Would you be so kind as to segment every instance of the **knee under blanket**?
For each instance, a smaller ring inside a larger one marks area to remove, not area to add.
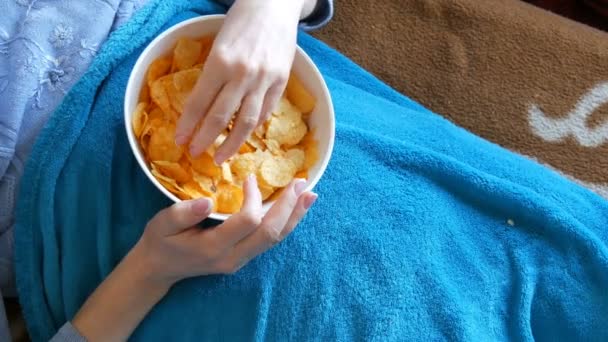
[[[178,283],[141,324],[131,339],[144,341],[259,340],[608,340],[608,202],[536,164],[468,133],[399,94],[327,46],[302,33],[299,42],[321,68],[334,98],[337,118],[337,136],[334,156],[317,190],[320,198],[299,228],[286,241],[249,264],[235,275],[201,277]],[[202,0],[153,1],[110,38],[88,71],[67,96],[39,137],[25,172],[18,204],[16,235],[18,288],[29,330],[34,341],[47,340],[62,323],[72,317],[82,303],[136,241],[148,219],[168,202],[147,180],[132,157],[123,128],[122,99],[129,72],[142,49],[162,29],[199,14],[214,13],[221,10]]]

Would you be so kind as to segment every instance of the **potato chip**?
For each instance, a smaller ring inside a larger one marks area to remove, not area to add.
[[[159,127],[155,128],[151,135],[149,145],[147,150],[149,158],[154,161],[161,161],[178,162],[183,153],[183,147],[175,145],[175,124],[166,123]]]
[[[247,143],[257,150],[265,150],[266,148],[265,144],[264,143],[261,139],[254,135],[252,135],[247,139]]]
[[[159,109],[159,108],[154,101],[153,102],[151,98],[150,97],[150,101],[147,103],[146,110],[148,113],[149,114],[153,111]],[[140,101],[143,102],[145,101]]]
[[[282,145],[292,146],[297,144],[301,140],[308,130],[306,124],[302,118],[302,113],[295,107],[284,97],[280,99],[279,103],[273,112],[273,114],[268,122],[268,126],[265,135],[266,139],[272,139],[277,141]]]
[[[170,121],[176,121],[179,117],[181,112],[183,112],[183,100],[175,86],[174,78],[177,73],[175,73],[163,77],[159,80],[164,88],[168,98],[170,106],[167,108],[161,108]]]
[[[282,188],[276,189],[266,200],[270,201],[274,201],[276,200],[282,195],[286,188],[284,187]]]
[[[289,114],[285,115],[273,116],[270,120],[266,136],[267,139],[274,140],[281,144],[281,146],[292,146],[298,144],[308,131],[308,129],[301,117]]]
[[[139,138],[140,142],[140,143],[144,141],[149,142],[150,137],[154,128],[156,127],[160,127],[162,124],[162,118],[158,118],[152,115],[156,115],[156,111],[155,113],[154,111],[148,114],[147,115],[147,120],[145,120],[141,134]],[[147,152],[147,143],[145,147],[142,144],[142,149]]]
[[[188,97],[196,83],[200,74],[200,70],[194,68],[178,72],[173,74],[173,86],[174,87],[170,88],[175,90],[175,101],[171,101],[172,105],[177,112],[178,113],[183,113],[183,107]],[[167,90],[171,96],[169,88],[168,90]]]
[[[226,140],[227,136],[225,133],[220,133],[214,142],[213,145],[215,148],[219,148],[224,142]]]
[[[275,187],[283,187],[289,184],[297,171],[295,164],[291,160],[281,157],[274,157],[265,159],[260,166],[259,173],[262,179],[269,185]]]
[[[207,36],[202,38],[198,41],[200,42],[202,47],[201,52],[197,61],[197,63],[201,64],[205,63],[211,50],[214,40],[215,36]]]
[[[232,159],[231,164],[231,169],[239,180],[243,181],[247,178],[249,174],[256,174],[258,169],[261,164],[262,160],[259,156],[254,153],[248,153],[244,154],[237,155]]]
[[[146,103],[151,103],[150,90],[148,83],[144,83],[141,90],[140,91],[139,100],[140,104],[141,102]]]
[[[265,138],[266,130],[266,124],[262,124],[257,127],[256,128],[254,131],[255,136],[260,139],[264,139]]]
[[[211,196],[217,191],[216,187],[213,181],[210,177],[194,172],[193,175],[193,180],[197,182],[201,188],[202,189]]]
[[[222,133],[216,138],[216,139],[212,145],[207,149],[206,153],[210,155],[210,156],[214,156],[217,149],[225,140],[226,139],[226,135]]]
[[[158,128],[164,125],[166,121],[164,117],[158,117],[156,112],[155,114],[154,112],[155,116],[148,115],[148,118],[145,124],[143,129],[142,136],[146,135],[151,136],[154,131]]]
[[[255,151],[255,150],[252,146],[247,143],[245,143],[239,148],[238,153],[241,154],[251,153]]]
[[[278,156],[282,156],[283,155],[283,151],[279,142],[275,140],[270,139],[267,139],[263,140],[268,150],[269,151],[274,155]]]
[[[240,210],[244,197],[243,193],[242,188],[235,185],[229,183],[221,182],[217,187],[216,199],[217,201],[217,212],[222,213],[226,213],[228,214],[237,212]]]
[[[203,153],[196,158],[190,157],[191,164],[193,169],[194,170],[201,174],[212,178],[217,177],[221,175],[221,168],[215,164],[214,160],[213,160],[212,156],[207,153]]]
[[[175,180],[162,174],[153,166],[151,172],[160,183],[168,190],[174,193],[178,193],[182,192],[182,190],[179,186]]]
[[[148,116],[148,120],[151,121],[159,121],[157,120],[164,121],[169,120],[169,119],[159,107],[155,107],[154,109],[149,112]]]
[[[191,69],[184,70],[173,74],[174,82],[176,89],[180,92],[184,93],[188,93],[192,90],[198,79],[200,75],[201,71],[199,68],[189,68]]]
[[[270,198],[276,191],[276,188],[273,187],[265,183],[261,177],[257,177],[258,188],[260,191],[262,200],[266,200]]]
[[[319,155],[317,147],[317,143],[314,137],[314,132],[310,130],[302,140],[299,146],[303,147],[305,154],[305,160],[304,164],[303,169],[307,170],[316,164],[319,158]]]
[[[148,119],[148,115],[145,109],[147,104],[141,101],[137,106],[134,113],[133,112],[132,123],[133,131],[136,137],[139,138],[143,131]]]
[[[139,143],[142,151],[147,151],[149,145],[150,137],[150,127],[146,127],[139,138]]]
[[[162,111],[164,113],[171,113],[172,110],[170,97],[165,87],[165,81],[163,81],[163,77],[171,77],[171,75],[165,76],[156,80],[151,84],[150,89],[150,93],[152,100]]]
[[[308,169],[315,165],[319,159],[319,155],[318,150],[316,145],[310,145],[305,149],[306,159],[305,157],[305,162],[303,167],[304,169]]]
[[[300,170],[302,171],[298,171],[294,176],[294,178],[303,179],[308,179],[308,170]]]
[[[196,173],[193,169],[187,153],[184,153],[178,163],[179,163],[180,167],[186,172],[187,172],[191,179],[192,179],[196,176],[194,174]]]
[[[284,96],[282,96],[276,106],[272,112],[273,117],[274,116],[279,116],[283,115],[296,116],[300,117],[301,116],[301,112]]]
[[[173,64],[171,70],[172,72],[185,70],[197,64],[202,48],[202,44],[195,40],[188,38],[180,38],[177,43],[174,49],[173,60]]]
[[[192,179],[191,174],[178,163],[174,162],[162,161],[152,161],[152,164],[163,174],[171,178],[176,180],[178,182],[186,182]]]
[[[302,113],[309,113],[313,111],[316,104],[316,100],[306,89],[303,84],[297,76],[293,72],[289,78],[286,88],[285,92],[288,100],[292,102]]]
[[[231,170],[230,165],[226,163],[222,163],[221,167],[222,171],[222,179],[226,182],[230,183],[234,183],[234,181]]]
[[[285,152],[284,157],[292,161],[296,167],[296,168],[299,172],[304,166],[305,161],[306,157],[304,150],[297,148],[296,148],[288,150],[289,151]]]
[[[169,56],[159,58],[152,62],[148,70],[147,75],[147,83],[150,88],[152,88],[152,83],[161,77],[166,75],[170,70],[172,63],[172,58],[173,57]]]
[[[213,195],[207,194],[201,187],[198,183],[193,180],[190,180],[190,181],[183,184],[182,187],[184,193],[187,194],[190,199],[196,199],[206,197],[213,197]]]

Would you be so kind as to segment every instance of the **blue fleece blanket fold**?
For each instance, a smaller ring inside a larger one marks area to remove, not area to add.
[[[608,202],[545,168],[475,136],[392,90],[338,53],[303,33],[298,41],[320,67],[333,96],[337,119],[336,146],[330,165],[317,188],[320,198],[299,228],[286,241],[246,266],[237,275],[201,277],[181,282],[151,312],[132,336],[133,341],[369,340],[388,341],[415,340],[548,340],[608,340]],[[109,38],[83,79],[72,89],[40,135],[24,174],[18,205],[16,236],[18,289],[32,340],[44,341],[75,314],[81,304],[138,239],[148,218],[170,203],[147,181],[131,154],[124,130],[122,101],[129,72],[146,44],[163,29],[193,16],[220,12],[219,8],[204,0],[153,1]]]

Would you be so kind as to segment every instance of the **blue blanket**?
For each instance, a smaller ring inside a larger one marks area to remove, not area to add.
[[[141,324],[131,339],[136,341],[365,340],[608,340],[608,202],[545,168],[466,132],[394,91],[333,50],[303,33],[298,41],[321,68],[334,99],[337,118],[337,136],[334,156],[317,190],[321,196],[305,220],[287,241],[250,263],[236,275],[201,277],[178,283]],[[18,206],[16,236],[18,288],[29,330],[34,341],[44,341],[75,314],[81,304],[137,240],[148,218],[170,203],[149,183],[132,157],[123,127],[122,100],[130,70],[143,47],[164,28],[197,15],[217,12],[221,9],[201,0],[153,1],[110,37],[86,75],[70,92],[40,135],[25,171]]]

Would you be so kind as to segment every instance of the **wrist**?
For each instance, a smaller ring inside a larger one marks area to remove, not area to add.
[[[117,268],[117,272],[124,273],[124,277],[129,277],[129,282],[133,287],[151,295],[157,294],[163,296],[167,293],[175,281],[173,281],[167,277],[158,276],[160,273],[156,264],[149,256],[142,244],[141,239],[126,256]]]

